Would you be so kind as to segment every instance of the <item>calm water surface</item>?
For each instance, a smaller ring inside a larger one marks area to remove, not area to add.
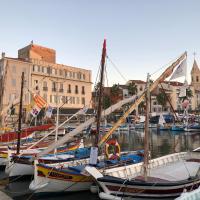
[[[200,146],[200,133],[173,132],[169,131],[161,131],[159,132],[155,129],[151,129],[150,134],[150,146],[152,159],[153,158],[172,153],[188,150],[192,150]],[[35,195],[28,190],[28,188],[30,181],[17,181],[10,183],[3,181],[2,190],[6,192],[8,195],[17,200],[38,200],[36,199],[47,200],[55,199],[58,200],[73,200],[77,199],[86,200],[95,200],[99,199],[97,195],[93,194],[89,192],[64,193],[54,194],[42,196]],[[122,151],[129,150],[136,150],[143,149],[144,135],[143,129],[137,131],[125,132],[121,132],[113,135],[117,137],[119,142],[121,146]],[[5,176],[4,172],[0,172],[0,178],[3,178]]]

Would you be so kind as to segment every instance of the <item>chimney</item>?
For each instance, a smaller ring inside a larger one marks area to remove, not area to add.
[[[2,58],[5,58],[5,52],[2,52]]]

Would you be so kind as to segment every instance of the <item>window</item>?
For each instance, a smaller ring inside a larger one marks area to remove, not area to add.
[[[70,76],[71,79],[72,76],[72,72],[69,72]]]
[[[56,83],[57,82],[52,82],[52,91],[54,91],[55,92],[57,87],[55,86],[57,86]]]
[[[38,81],[39,80],[34,80],[35,89],[38,90],[39,90]]]
[[[69,83],[68,87],[68,91],[66,92],[71,93],[71,85]]]
[[[141,87],[140,85],[140,91],[144,90],[143,89],[142,85]]]
[[[60,76],[63,76],[63,72],[60,68],[59,72]]]
[[[43,83],[43,91],[48,91],[47,82],[45,80]]]
[[[83,80],[85,80],[85,74],[83,74]]]
[[[41,70],[43,74],[44,72],[44,67],[42,65],[42,70]]]
[[[199,78],[200,77],[196,76],[196,82],[199,82]]]
[[[82,86],[82,93],[84,96],[85,92],[85,88],[86,87]]]
[[[68,73],[69,72],[65,71],[65,77],[68,77]]]
[[[63,92],[64,91],[63,87],[63,83],[60,83],[60,87],[59,92]]]
[[[50,95],[50,103],[52,103],[52,95]]]
[[[72,97],[72,103],[75,104],[75,97]]]
[[[84,105],[85,105],[85,98],[83,96],[82,99],[81,103]]]
[[[75,78],[75,74],[77,73],[73,72],[73,78]]]
[[[52,74],[52,70],[51,67],[48,67],[47,69],[47,73],[50,74]]]
[[[76,85],[75,88],[75,94],[78,94],[78,85]]]

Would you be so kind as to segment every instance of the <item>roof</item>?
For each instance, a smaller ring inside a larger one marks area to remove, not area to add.
[[[127,81],[130,82],[138,84],[146,84],[146,82],[141,80],[131,80]]]

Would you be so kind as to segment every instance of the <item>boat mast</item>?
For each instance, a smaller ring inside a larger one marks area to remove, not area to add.
[[[21,81],[21,88],[20,99],[19,112],[18,127],[18,132],[17,130],[18,134],[17,147],[17,154],[19,154],[20,150],[20,143],[21,129],[22,114],[22,108],[23,94],[24,79],[24,72],[22,72]]]
[[[101,66],[100,80],[99,87],[99,93],[97,113],[96,122],[97,120],[97,133],[95,139],[94,146],[97,147],[98,147],[99,136],[100,130],[100,125],[101,117],[102,107],[103,93],[103,89],[104,73],[105,65],[106,49],[106,39],[104,39],[103,47],[102,51]]]
[[[144,170],[144,176],[146,182],[147,180],[148,167],[149,161],[149,117],[150,101],[150,92],[149,88],[150,84],[150,76],[148,72],[147,77],[146,94],[145,99],[146,97],[146,111],[145,128],[144,145],[144,166],[143,164]]]

